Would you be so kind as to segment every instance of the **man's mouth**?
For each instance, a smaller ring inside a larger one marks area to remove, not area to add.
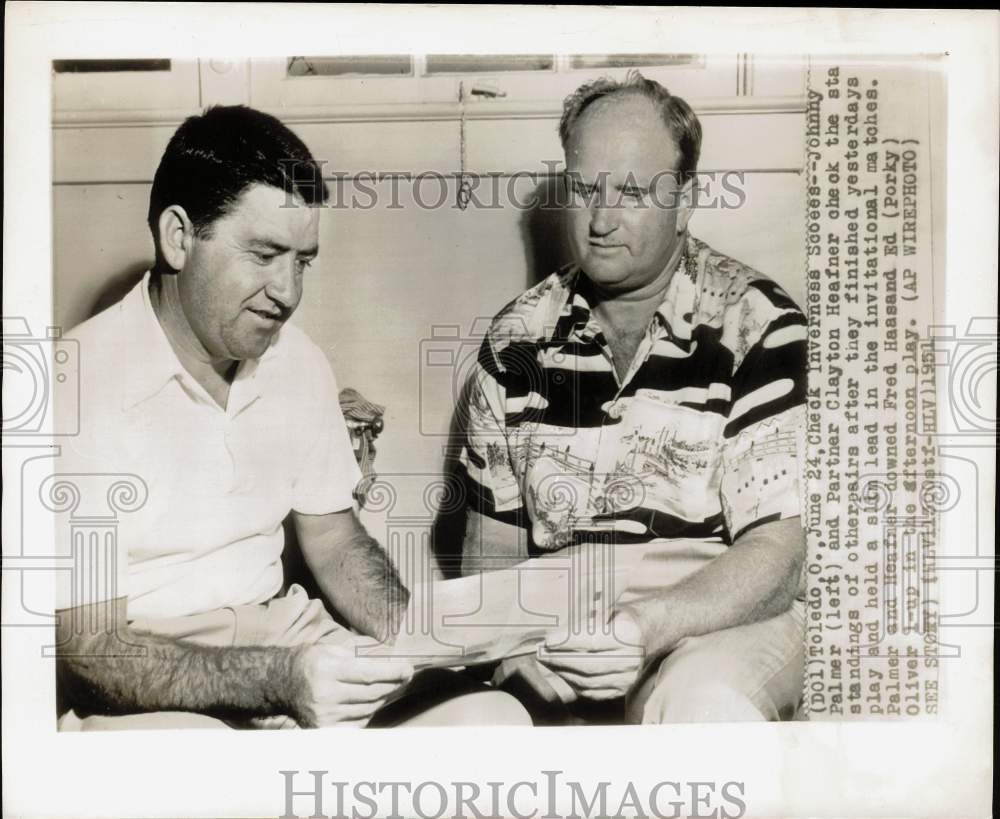
[[[284,314],[280,311],[271,311],[252,308],[248,308],[249,312],[253,313],[262,319],[277,323],[283,320]]]

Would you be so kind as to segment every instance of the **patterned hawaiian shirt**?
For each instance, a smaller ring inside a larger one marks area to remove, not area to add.
[[[470,506],[481,514],[525,528],[529,554],[595,539],[624,543],[667,538],[715,539],[730,543],[756,525],[800,515],[798,464],[806,396],[806,318],[787,294],[766,276],[688,236],[685,253],[624,379],[617,378],[610,348],[589,307],[590,281],[574,266],[564,268],[514,300],[494,318],[484,338],[468,391],[466,444],[460,460],[466,472]]]

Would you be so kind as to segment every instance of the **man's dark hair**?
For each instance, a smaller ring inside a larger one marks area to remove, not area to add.
[[[631,71],[623,82],[605,77],[583,85],[565,99],[559,127],[559,134],[563,149],[567,148],[578,120],[591,104],[602,98],[613,96],[636,96],[646,98],[659,112],[680,154],[678,166],[679,180],[682,184],[695,175],[699,158],[702,135],[701,125],[695,113],[683,99],[673,95],[660,83],[643,77],[638,71]]]
[[[149,203],[148,222],[156,248],[158,268],[161,262],[158,224],[161,213],[171,205],[183,206],[199,237],[210,237],[212,223],[226,214],[238,197],[251,185],[264,184],[278,188],[310,205],[327,202],[328,190],[322,179],[322,169],[301,140],[275,117],[245,106],[211,106],[202,115],[189,117],[172,136],[154,177]]]

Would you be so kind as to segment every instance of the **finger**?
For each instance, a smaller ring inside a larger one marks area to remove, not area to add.
[[[316,726],[322,728],[352,728],[357,729],[362,728],[368,724],[370,717],[366,717],[359,719],[332,721]]]
[[[499,685],[507,678],[517,673],[527,676],[533,673],[537,674],[537,662],[535,656],[529,653],[503,659],[495,672],[493,680],[493,685]]]
[[[641,657],[615,656],[584,653],[575,653],[562,655],[543,655],[538,659],[541,663],[563,676],[565,671],[588,677],[594,677],[637,670],[641,664]]]
[[[393,658],[392,649],[393,647],[391,643],[368,636],[359,634],[353,635],[347,639],[339,642],[322,644],[330,653],[338,656],[377,657],[385,659]]]
[[[625,609],[614,611],[609,620],[600,623],[592,619],[563,635],[556,633],[550,634],[547,644],[554,648],[561,648],[567,650],[601,650],[620,646],[633,647],[642,645],[642,633],[632,613]],[[554,642],[558,636],[562,641],[558,644]]]
[[[385,641],[381,641],[376,638],[362,634],[352,635],[352,638],[341,645],[348,648],[367,649],[386,644]]]
[[[382,704],[381,700],[368,703],[340,703],[332,704],[326,708],[321,707],[317,709],[316,721],[319,727],[347,722],[366,722]]]
[[[359,720],[346,720],[336,724],[337,727],[348,729],[361,729],[367,726],[370,720],[370,716]]]
[[[560,676],[579,692],[607,689],[614,689],[621,694],[628,690],[636,680],[635,672],[624,672],[591,677],[574,673],[569,671],[560,672]]]
[[[401,684],[406,682],[413,676],[414,670],[411,663],[401,660],[392,658],[372,657],[353,657],[345,663],[344,667],[339,675],[339,679],[344,682],[367,684],[380,682]]]
[[[538,650],[538,656],[542,658],[549,657],[557,658],[578,656],[585,656],[606,659],[611,659],[616,657],[624,659],[630,658],[642,659],[644,651],[643,647],[623,644],[615,642],[604,644],[578,644],[574,646],[567,646],[561,645],[552,647],[544,646]]]
[[[631,629],[613,622],[606,627],[598,630],[573,632],[564,635],[552,634],[547,638],[545,645],[554,650],[595,650],[612,649],[618,647],[632,647],[641,645],[641,638]]]
[[[580,696],[589,700],[604,701],[618,699],[624,697],[627,690],[622,690],[611,688],[606,689],[589,689],[580,691]]]
[[[610,652],[614,651],[625,652],[635,652],[642,645],[637,642],[630,642],[626,635],[612,634],[597,634],[593,635],[579,634],[570,636],[559,641],[554,637],[544,644],[544,650],[551,652]]]
[[[395,682],[380,682],[367,684],[355,683],[342,683],[343,691],[342,702],[351,704],[381,702],[400,688],[400,684]]]
[[[413,665],[408,662],[397,658],[380,656],[356,656],[353,649],[342,646],[315,646],[312,650],[320,653],[313,671],[319,678],[330,677],[340,682],[361,684],[378,683],[406,683],[414,673]]]

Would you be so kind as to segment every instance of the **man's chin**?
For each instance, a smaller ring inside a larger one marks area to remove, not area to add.
[[[278,330],[273,331],[275,332],[265,335],[261,335],[254,338],[244,339],[231,346],[231,355],[234,360],[256,359],[261,357],[273,343],[277,340],[278,334]]]
[[[609,264],[605,260],[588,257],[581,266],[583,271],[593,283],[609,289],[619,289],[625,286],[629,277],[629,272],[616,264]]]

